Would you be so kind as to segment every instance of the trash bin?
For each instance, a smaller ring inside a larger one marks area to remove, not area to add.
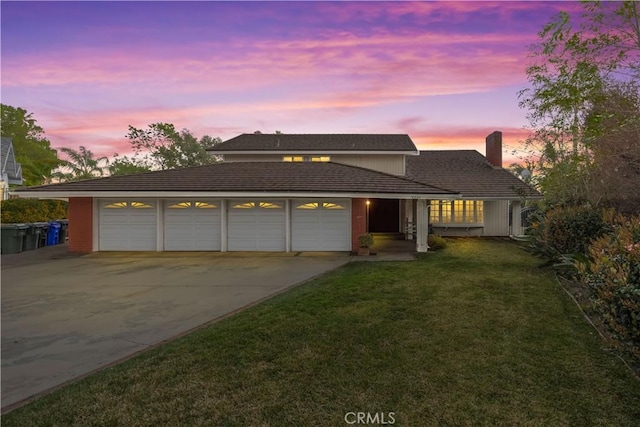
[[[1,240],[0,253],[5,254],[20,253],[23,249],[24,237],[29,227],[24,224],[1,224]]]
[[[47,240],[46,245],[48,246],[57,245],[59,241],[59,232],[61,227],[60,223],[54,221],[50,221],[49,224],[49,228],[47,236]]]
[[[37,222],[32,224],[40,230],[37,247],[40,248],[45,246],[46,244],[48,234],[49,224],[48,222]]]
[[[59,233],[59,244],[63,244],[65,243],[68,236],[68,220],[66,219],[61,219],[56,222],[60,223],[61,227]]]
[[[34,223],[26,223],[25,225],[28,227],[24,236],[23,237],[23,249],[24,251],[37,249],[40,236],[41,228],[37,227]]]

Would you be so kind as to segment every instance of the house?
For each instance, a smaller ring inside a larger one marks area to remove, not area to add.
[[[357,251],[357,236],[367,231],[404,233],[416,242],[416,251],[426,251],[429,223],[442,235],[506,236],[520,233],[520,205],[523,198],[540,198],[538,193],[502,167],[502,137],[499,131],[487,137],[487,158],[476,151],[418,151],[408,135],[336,134],[242,134],[210,149],[212,155],[220,156],[224,161],[212,165],[27,188],[18,192],[25,197],[65,197],[69,199],[69,251],[82,253],[116,250],[165,251]]]
[[[0,178],[0,200],[6,200],[9,196],[9,185],[21,185],[23,181],[22,176],[21,164],[16,162],[12,139],[5,137],[1,137],[0,154],[1,173]]]

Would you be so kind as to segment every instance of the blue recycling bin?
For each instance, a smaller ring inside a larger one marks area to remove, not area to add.
[[[61,225],[60,223],[54,221],[50,221],[49,224],[49,228],[47,236],[47,243],[46,241],[47,246],[57,245],[59,242],[59,236]]]

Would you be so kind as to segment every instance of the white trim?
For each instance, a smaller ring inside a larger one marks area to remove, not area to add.
[[[291,228],[292,227],[291,220],[291,215],[292,217],[291,210],[292,208],[291,199],[285,199],[285,251],[290,253],[292,249],[291,236],[292,235]]]
[[[221,203],[221,252],[228,252],[228,223],[227,200],[222,198]]]
[[[224,155],[228,154],[235,155],[243,154],[262,155],[277,155],[281,156],[284,155],[303,154],[324,155],[341,154],[374,155],[392,154],[405,155],[409,155],[420,156],[420,151],[395,151],[391,150],[385,151],[350,150],[323,150],[319,149],[315,150],[287,150],[283,149],[279,150],[231,150],[219,151],[214,149],[207,152],[219,155]]]
[[[92,247],[94,252],[100,251],[100,222],[99,224],[100,218],[100,213],[99,200],[96,198],[92,198],[92,224],[93,232]]]
[[[244,199],[267,198],[363,198],[396,199],[453,200],[462,198],[459,193],[453,194],[405,193],[346,193],[324,192],[266,192],[262,191],[246,192],[214,192],[164,191],[160,192],[156,191],[70,191],[63,192],[57,191],[39,191],[33,192],[27,191],[14,192],[20,196],[27,198],[91,197],[103,199],[114,198],[130,199],[135,198],[197,198],[201,197],[212,198],[240,198]],[[487,200],[492,199],[475,197],[470,199],[476,200],[480,199]],[[496,200],[510,200],[516,198],[500,198]]]
[[[157,224],[156,233],[157,240],[156,243],[156,251],[160,252],[164,251],[164,200],[157,198],[156,201],[156,226]]]

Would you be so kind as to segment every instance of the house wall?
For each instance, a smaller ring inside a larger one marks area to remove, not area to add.
[[[359,247],[358,242],[358,236],[361,234],[366,233],[366,199],[357,198],[359,199],[352,199],[351,209],[352,221],[351,231],[352,233],[352,251],[357,252]]]
[[[68,211],[69,227],[68,233],[69,235],[69,252],[76,253],[91,253],[93,250],[93,198],[87,197],[73,197],[69,199]]]
[[[404,155],[396,155],[391,154],[387,155],[331,155],[331,161],[333,162],[370,169],[401,176],[405,174],[405,168]]]
[[[508,200],[499,200],[497,201],[484,201],[484,226],[485,224],[483,235],[486,236],[509,236],[509,213]]]
[[[405,175],[405,166],[404,155],[396,154],[382,154],[378,155],[374,154],[369,155],[365,154],[360,155],[348,154],[330,154],[332,162],[370,169],[396,175]],[[294,155],[290,153],[283,153],[279,155],[267,154],[262,155],[258,154],[228,154],[224,155],[224,162],[277,162],[282,161],[282,157],[286,155]],[[316,155],[323,155],[320,152]],[[303,156],[308,157],[309,153]]]

